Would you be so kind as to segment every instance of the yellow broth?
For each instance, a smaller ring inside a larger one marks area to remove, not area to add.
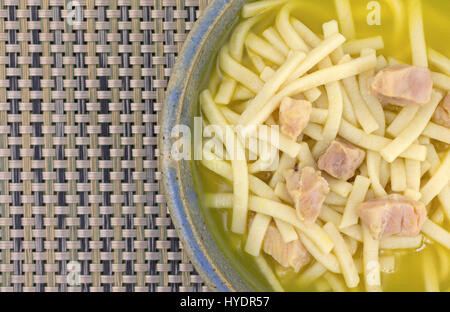
[[[230,230],[231,218],[231,211],[204,208],[203,202],[203,194],[209,192],[217,192],[232,191],[231,185],[227,184],[223,179],[202,166],[197,162],[193,162],[194,180],[204,216],[214,238],[226,257],[246,281],[256,290],[272,290],[262,273],[258,269],[252,257],[244,252],[245,236],[233,234]],[[381,273],[383,291],[425,291],[424,270],[424,260],[428,259],[427,265],[434,265],[437,269],[440,287],[440,291],[450,291],[450,277],[446,268],[450,266],[450,251],[427,239],[425,244],[417,250],[380,251],[380,256],[389,255],[395,255],[395,273]],[[367,5],[370,1],[351,0],[352,10],[356,29],[357,39],[380,35],[384,37],[385,49],[377,51],[377,55],[383,55],[387,58],[392,57],[404,62],[411,63],[411,53],[407,20],[407,10],[403,11],[404,21],[400,28],[395,32],[395,17],[387,1],[377,1],[381,6],[381,25],[368,25],[367,20],[368,9]],[[427,0],[423,2],[424,23],[427,45],[447,56],[450,56],[450,28],[447,23],[450,18],[450,1],[434,0]],[[333,0],[292,0],[300,3],[299,8],[293,11],[293,15],[318,34],[322,34],[322,24],[337,18]],[[324,278],[322,277],[310,285],[305,285],[298,281],[301,273],[290,272],[279,280],[286,291],[317,291]],[[267,19],[255,27],[254,31],[259,34],[268,26],[273,25],[278,9],[269,13]],[[215,60],[215,56],[205,72],[201,90],[207,88]],[[358,288],[352,291],[364,291],[364,281],[362,277]],[[265,256],[268,262],[275,271],[275,263],[271,257]],[[244,58],[242,62],[252,69],[248,59]],[[450,230],[450,225],[446,220],[443,225],[446,230]],[[226,42],[228,36],[226,33],[222,42]],[[361,244],[356,254],[361,254]],[[407,0],[403,0],[402,5],[406,5]],[[342,276],[338,276],[344,285]],[[256,175],[263,179],[263,175]]]

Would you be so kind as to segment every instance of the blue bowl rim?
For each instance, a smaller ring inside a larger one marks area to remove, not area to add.
[[[232,4],[234,0],[214,0],[203,12],[188,35],[173,69],[166,93],[165,101],[160,118],[161,131],[159,137],[159,146],[160,150],[168,143],[162,134],[169,133],[172,128],[181,118],[182,105],[181,100],[184,96],[189,76],[194,66],[202,48],[210,33],[219,19]],[[181,182],[179,164],[172,160],[160,156],[159,162],[162,174],[162,187],[172,220],[184,248],[199,274],[209,287],[217,291],[231,291],[235,290],[227,279],[213,264],[211,260],[205,252],[199,236],[194,229],[187,225],[193,223],[184,206],[184,191]]]

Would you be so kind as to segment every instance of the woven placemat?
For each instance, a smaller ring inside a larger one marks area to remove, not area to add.
[[[177,55],[189,31],[207,4],[204,0],[0,0],[0,291],[203,291],[207,290],[180,245],[160,190],[157,160],[158,115],[164,102],[164,93]]]

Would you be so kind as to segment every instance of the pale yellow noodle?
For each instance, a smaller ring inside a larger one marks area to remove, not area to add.
[[[253,256],[259,256],[262,245],[264,240],[264,236],[270,223],[272,218],[269,216],[261,214],[256,214],[249,228],[246,243],[244,250],[249,254]]]
[[[224,73],[240,83],[253,92],[257,93],[264,85],[263,81],[253,72],[249,69],[236,61],[228,54],[228,49],[225,45],[221,50],[219,54],[219,59],[220,67]]]
[[[371,69],[376,66],[376,57],[372,56],[367,56],[356,59],[344,64],[334,66],[320,70],[293,81],[281,90],[266,103],[248,122],[249,125],[262,124],[275,109],[277,109],[282,99],[287,96],[291,96],[322,85],[356,75],[360,73]]]
[[[277,30],[273,27],[270,27],[263,31],[262,36],[269,42],[273,45],[273,47],[286,56],[289,54],[290,49],[286,44],[284,40],[281,37]]]
[[[233,200],[232,231],[239,234],[245,233],[248,211],[248,198],[249,194],[248,177],[248,169],[244,149],[236,134],[232,132],[232,135],[227,135],[224,143],[228,152],[234,150],[234,155],[232,155],[233,192],[234,196]],[[211,124],[222,126],[228,126],[228,124],[213,100],[208,90],[206,90],[200,94],[202,111]]]
[[[421,201],[427,205],[448,185],[450,178],[449,171],[450,173],[450,151],[448,151],[444,159],[439,167],[428,182],[424,185],[420,191],[422,195]]]
[[[260,15],[247,19],[237,25],[232,34],[229,41],[230,49],[231,56],[236,60],[240,62],[242,60],[244,49],[244,43],[248,33],[254,25],[260,21],[265,15],[261,13]]]
[[[383,49],[384,47],[384,42],[382,36],[377,36],[373,37],[348,41],[343,45],[343,51],[345,54],[349,54],[354,55],[361,53],[362,50],[367,48],[377,50]]]
[[[408,3],[409,30],[410,37],[412,50],[413,65],[424,67],[428,67],[427,48],[426,49],[425,34],[424,36],[422,5],[421,0],[409,0]]]
[[[314,223],[308,224],[298,218],[296,211],[292,207],[278,202],[255,196],[250,196],[249,205],[250,210],[254,211],[254,212],[266,214],[279,219],[292,225],[310,238],[321,251],[328,254],[334,246],[332,242],[326,233],[321,227]]]
[[[449,76],[450,76],[450,59],[445,56],[437,51],[431,48],[428,48],[428,57],[430,61],[431,64],[439,69],[444,73]]]
[[[351,143],[366,149],[371,150],[376,152],[380,152],[383,148],[392,143],[393,141],[384,137],[379,136],[372,134],[369,135],[360,129],[356,128],[345,120],[342,120],[341,125],[339,131],[339,135]],[[412,144],[404,152],[400,154],[400,157],[422,161],[426,159],[427,150],[425,146],[417,144]]]
[[[348,227],[357,224],[359,218],[356,209],[357,205],[365,200],[365,197],[370,185],[370,181],[368,178],[358,175],[355,179],[354,185],[347,202],[341,222],[339,226],[340,229]]]
[[[373,239],[368,228],[364,225],[362,226],[363,238],[363,264],[364,278],[366,290],[370,292],[381,291],[381,277],[380,273],[379,250],[379,241]]]
[[[219,87],[219,89],[215,97],[215,102],[218,104],[228,105],[231,102],[237,83],[235,80],[228,77],[225,77],[222,81]]]
[[[406,176],[405,163],[403,159],[399,158],[398,158],[391,163],[391,187],[394,192],[400,192],[405,191],[407,186],[406,183]]]
[[[446,75],[441,73],[431,72],[432,79],[435,87],[442,90],[446,91],[450,91],[450,76]]]
[[[354,23],[353,16],[351,9],[350,1],[348,0],[335,0],[335,5],[338,17],[342,32],[347,39],[351,40],[356,38],[356,32]]]
[[[274,46],[258,36],[251,32],[248,33],[245,43],[249,49],[261,56],[267,60],[279,66],[284,63],[285,59],[285,55],[278,51]]]
[[[328,223],[323,227],[328,234],[333,242],[334,246],[334,252],[340,265],[343,276],[348,287],[351,288],[356,287],[359,283],[359,276],[354,262],[351,254],[348,248],[346,243],[336,227],[333,223]]]
[[[286,2],[288,0],[267,0],[263,1],[258,1],[247,3],[242,7],[241,16],[244,18],[248,18],[259,15],[259,14],[264,13]]]
[[[293,50],[305,51],[305,52],[309,50],[309,48],[304,41],[296,32],[290,22],[290,12],[298,5],[294,2],[291,2],[284,5],[279,12],[276,18],[276,26],[280,34],[288,46]]]
[[[240,120],[240,124],[247,125],[254,114],[258,112],[267,102],[269,98],[273,97],[274,95],[280,87],[288,78],[295,69],[305,58],[305,54],[301,52],[296,52],[290,57],[288,57],[287,61],[279,68],[270,80],[261,89],[257,94],[255,98],[251,101],[248,107],[241,116]]]

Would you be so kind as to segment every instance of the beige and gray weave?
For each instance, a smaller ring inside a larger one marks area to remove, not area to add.
[[[177,55],[189,30],[207,4],[204,0],[0,0],[0,291],[200,291],[206,289],[181,247],[160,191],[157,158],[158,115],[164,101],[164,93]]]

